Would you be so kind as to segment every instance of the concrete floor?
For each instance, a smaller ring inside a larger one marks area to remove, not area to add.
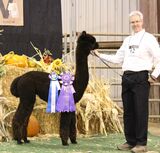
[[[148,130],[151,134],[156,136],[160,136],[160,122],[158,123],[149,122],[149,126]]]

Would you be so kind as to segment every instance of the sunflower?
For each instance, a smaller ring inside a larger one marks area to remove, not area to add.
[[[56,68],[54,69],[60,68],[63,64],[61,59],[58,58],[54,60],[53,63],[53,68]]]

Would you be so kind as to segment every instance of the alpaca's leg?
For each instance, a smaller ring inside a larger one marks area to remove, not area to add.
[[[13,126],[13,132],[14,130],[13,135],[14,140],[18,141],[17,142],[17,144],[21,144],[24,143],[20,140],[22,140],[22,127],[16,120],[14,124],[12,124]]]
[[[13,132],[16,138],[17,142],[17,144],[22,144],[22,140],[21,142],[22,138],[26,144],[28,142],[27,137],[27,130],[28,120],[31,113],[33,109],[34,103],[35,98],[33,96],[31,101],[31,98],[30,101],[24,98],[20,97],[20,102],[14,117],[13,124]],[[16,124],[17,123],[19,124]]]
[[[77,136],[76,129],[76,116],[75,112],[70,112],[71,120],[70,127],[70,131],[69,135],[71,142],[71,143],[76,144],[77,144],[76,137]]]
[[[30,114],[26,119],[26,120],[23,127],[23,133],[24,131],[23,136],[24,143],[30,143],[30,142],[27,138],[27,130]]]
[[[27,107],[26,105],[25,108],[24,115],[22,116],[26,116],[25,117],[23,125],[23,136],[22,137],[24,141],[24,143],[30,143],[30,142],[27,138],[27,129],[30,116],[33,110],[34,104],[35,103],[28,103]]]
[[[21,137],[21,132],[20,131],[21,127],[16,118],[16,114],[15,114],[12,121],[12,129],[13,135],[13,139],[17,141],[17,144],[22,144]]]
[[[69,132],[70,118],[70,114],[66,112],[63,113],[61,113],[60,122],[60,135],[62,143],[62,145],[66,145],[65,146],[70,144],[68,144]]]
[[[13,135],[13,139],[17,141],[17,144],[22,144],[22,140],[21,142],[22,138],[22,134],[23,132],[22,131],[22,127],[23,123],[21,118],[23,118],[21,115],[21,108],[22,104],[20,103],[18,106],[18,107],[14,115],[12,122],[12,127]]]

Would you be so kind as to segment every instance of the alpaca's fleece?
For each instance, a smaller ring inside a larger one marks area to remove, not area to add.
[[[20,140],[24,140],[25,143],[28,143],[27,136],[27,127],[29,118],[33,110],[34,104],[35,104],[36,96],[37,95],[42,99],[47,102],[48,98],[48,95],[50,80],[48,76],[49,74],[45,72],[34,71],[30,71],[14,79],[11,85],[10,89],[12,94],[15,96],[20,98],[20,102],[12,121],[13,137],[18,142],[16,143],[20,144],[23,142]],[[98,47],[96,40],[93,36],[88,34],[84,31],[83,31],[81,35],[79,37],[77,42],[76,53],[76,68],[75,79],[73,83],[74,88],[76,92],[74,95],[75,102],[78,102],[81,98],[87,86],[89,78],[88,71],[88,63],[87,58],[90,53],[91,50],[93,50]],[[77,143],[76,140],[76,119],[75,112],[63,112],[65,113],[61,113],[60,124],[60,135],[62,142],[63,145],[68,145],[68,143],[67,141],[69,137],[72,143]]]

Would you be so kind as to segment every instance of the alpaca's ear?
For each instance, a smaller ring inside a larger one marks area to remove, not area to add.
[[[86,36],[84,35],[86,35],[86,31],[82,31],[82,35]]]

